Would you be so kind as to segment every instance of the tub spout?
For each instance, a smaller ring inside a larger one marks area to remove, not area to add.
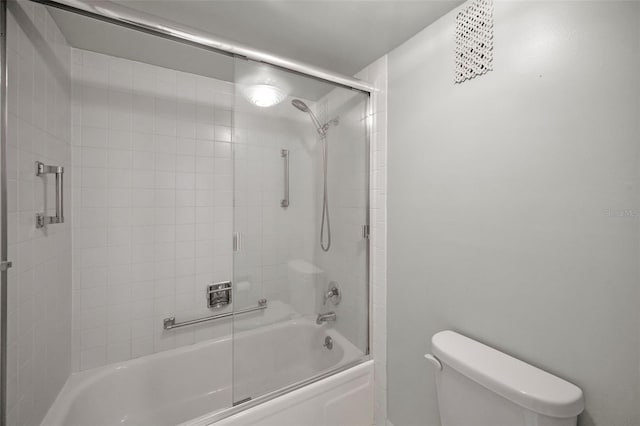
[[[332,321],[336,321],[336,313],[334,312],[327,312],[329,313],[319,314],[316,321],[316,323],[319,325],[326,322]]]

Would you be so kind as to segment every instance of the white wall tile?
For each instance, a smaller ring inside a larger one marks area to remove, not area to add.
[[[230,176],[230,136],[231,110],[217,111],[212,102],[199,102],[197,89],[198,84],[215,97],[215,87],[227,87],[201,77],[73,48],[73,105],[81,126],[75,128],[74,144],[82,147],[74,152],[74,161],[80,180],[74,211],[80,219],[75,222],[75,275],[80,291],[76,302],[78,312],[84,313],[75,319],[74,328],[79,329],[75,371],[124,360],[196,341],[195,333],[189,333],[177,340],[162,333],[162,318],[174,314],[179,300],[182,315],[193,316],[206,309],[199,298],[195,307],[194,293],[202,291],[207,283],[231,279],[231,246],[216,250],[212,242],[215,236],[213,226],[201,226],[196,230],[196,206],[207,208],[208,220],[198,222],[212,224],[216,213],[213,208],[228,205],[232,181],[226,178],[218,183],[226,191],[224,195],[214,193],[214,171]],[[231,237],[231,219],[225,222],[229,241]],[[219,134],[222,142],[216,142],[216,124],[220,127]],[[196,239],[210,244],[196,246]]]

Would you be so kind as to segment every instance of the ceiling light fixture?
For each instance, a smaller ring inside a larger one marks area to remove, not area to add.
[[[286,98],[287,94],[277,87],[269,84],[256,84],[245,87],[243,92],[245,97],[253,104],[260,107],[270,107],[276,105],[281,102]]]

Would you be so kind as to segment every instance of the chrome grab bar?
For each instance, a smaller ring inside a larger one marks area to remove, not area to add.
[[[281,157],[284,158],[284,197],[281,201],[281,207],[286,208],[289,206],[289,166],[290,168],[289,160],[289,156],[290,152],[286,149],[281,149]]]
[[[45,213],[36,213],[36,228],[41,228],[49,224],[53,224],[64,223],[64,200],[63,185],[64,167],[45,165],[44,163],[37,161],[36,164],[36,176],[41,176],[45,174],[55,174],[56,178],[56,212],[55,216],[46,216]]]
[[[233,233],[233,252],[239,252],[242,250],[243,244],[242,234],[241,233],[237,231]]]
[[[175,317],[170,317],[163,320],[164,329],[169,330],[182,327],[220,319],[242,314],[248,313],[260,310],[263,310],[267,308],[267,299],[260,299],[257,306],[255,306],[239,310],[234,312],[234,311],[224,313],[187,321],[176,323]]]

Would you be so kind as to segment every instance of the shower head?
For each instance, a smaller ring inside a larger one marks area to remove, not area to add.
[[[293,106],[300,110],[300,111],[308,113],[311,112],[310,108],[302,101],[298,99],[293,99],[291,102]]]
[[[317,118],[310,108],[302,101],[298,99],[293,99],[291,102],[293,106],[303,112],[307,113],[310,117],[314,124],[318,133],[322,136],[326,136],[327,125],[322,126]]]

